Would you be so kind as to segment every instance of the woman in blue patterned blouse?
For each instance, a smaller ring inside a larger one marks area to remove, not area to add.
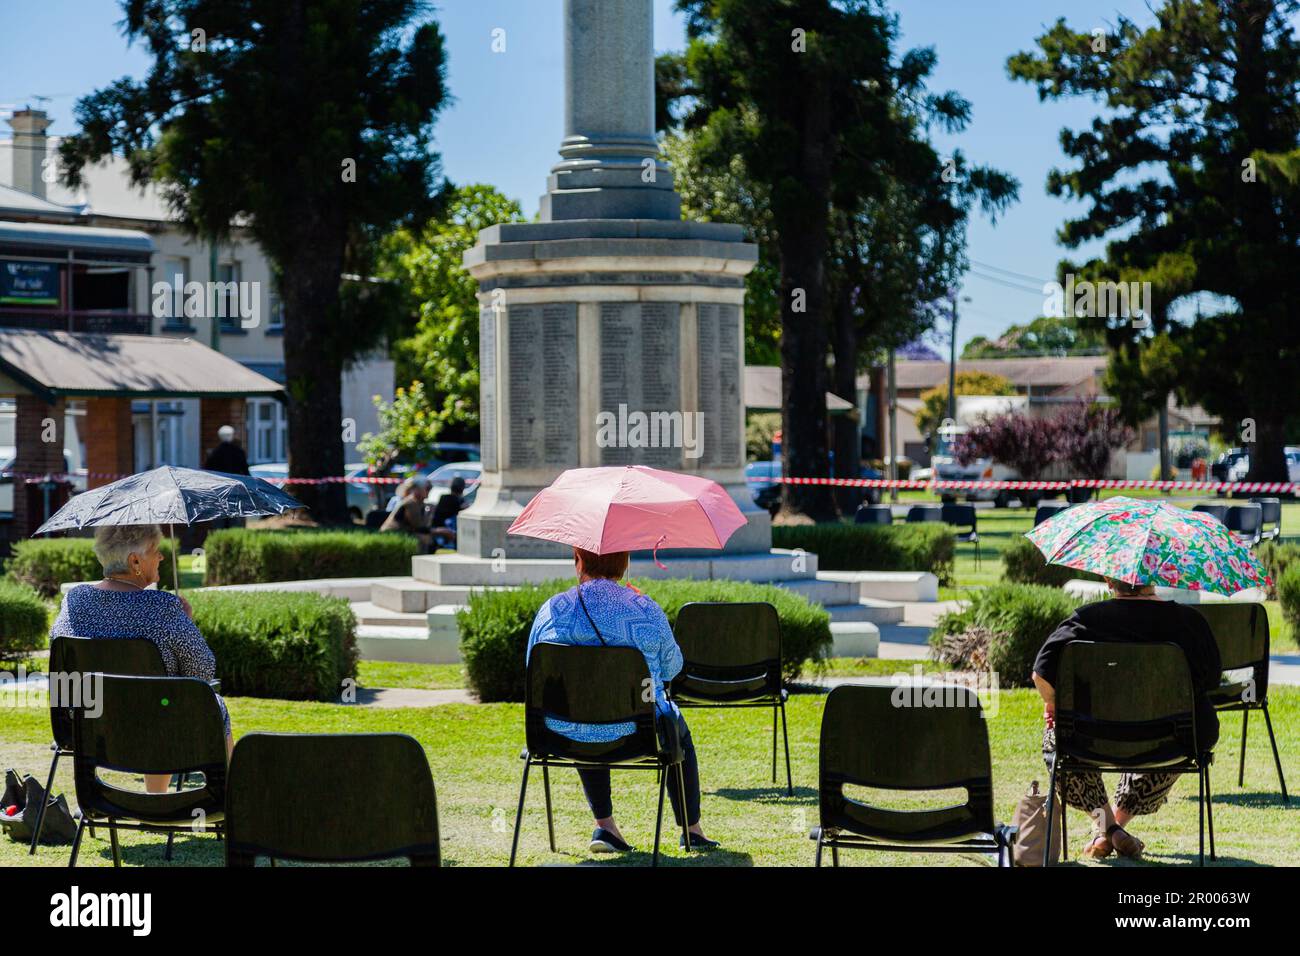
[[[161,529],[156,525],[96,527],[94,549],[105,574],[100,582],[72,587],[64,596],[59,612],[50,632],[51,637],[75,636],[85,638],[116,639],[144,638],[158,645],[168,675],[212,680],[216,677],[215,657],[193,621],[191,609],[183,597],[152,588],[159,580]],[[151,792],[165,792],[171,776],[167,774],[146,774],[146,789]],[[230,720],[224,700],[216,697],[223,716],[228,755],[232,747]]]
[[[669,771],[667,788],[678,827],[685,811],[693,849],[717,847],[717,842],[707,839],[700,824],[700,791],[698,763],[690,733],[677,706],[667,699],[663,687],[682,669],[683,657],[665,615],[655,602],[634,588],[618,583],[626,572],[629,559],[627,551],[602,555],[574,548],[579,585],[549,599],[538,612],[529,639],[528,654],[537,642],[634,647],[644,655],[654,687],[656,708],[661,715],[677,722],[685,755],[681,768],[687,807],[682,808],[677,783],[677,768]],[[592,853],[625,852],[632,849],[625,841],[613,817],[610,771],[606,769],[578,770],[596,825],[590,846]],[[634,724],[596,725],[569,722],[547,717],[547,728],[571,739],[584,742],[607,742],[634,732]]]

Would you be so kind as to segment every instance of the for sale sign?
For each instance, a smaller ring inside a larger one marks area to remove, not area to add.
[[[59,305],[59,265],[51,263],[38,263],[14,261],[0,261],[0,304],[21,305]]]

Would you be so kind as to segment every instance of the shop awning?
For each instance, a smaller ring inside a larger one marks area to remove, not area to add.
[[[153,241],[147,233],[135,230],[40,223],[0,221],[0,258],[6,255],[65,260],[70,252],[78,262],[106,262],[148,265],[155,248]]]
[[[48,402],[60,397],[207,398],[281,395],[282,386],[231,358],[192,339],[150,335],[77,333],[0,328],[0,392],[9,383],[11,388],[40,396]]]

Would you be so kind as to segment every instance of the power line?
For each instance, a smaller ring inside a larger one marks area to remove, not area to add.
[[[1046,284],[1055,280],[1045,280],[1038,277],[1010,270],[997,266],[971,259],[971,264],[985,270],[1003,274],[1035,283]]]
[[[1042,288],[1034,289],[1026,288],[1025,286],[997,276],[985,275],[979,272],[972,270],[969,274],[973,277],[997,284],[1012,290],[1039,297],[1041,298],[1044,294]]]

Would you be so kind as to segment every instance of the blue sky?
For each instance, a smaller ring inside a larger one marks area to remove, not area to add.
[[[1041,282],[1051,279],[1064,252],[1054,241],[1060,222],[1080,209],[1045,194],[1047,171],[1064,160],[1057,143],[1061,126],[1085,126],[1093,114],[1093,105],[1082,101],[1040,104],[1032,87],[1006,78],[1006,56],[1031,47],[1035,37],[1059,16],[1086,30],[1114,22],[1117,12],[1147,22],[1146,0],[894,0],[905,46],[934,46],[939,56],[932,87],[958,90],[973,103],[973,123],[956,138],[935,136],[943,150],[958,145],[971,161],[1001,168],[1021,180],[1021,200],[994,225],[981,218],[971,225],[968,253],[975,267],[966,278],[958,342],[980,335],[995,336],[1012,323],[1030,321],[1042,308]],[[446,174],[455,182],[487,181],[522,203],[528,215],[534,213],[563,131],[562,0],[444,0],[434,5],[449,47],[449,86],[456,100],[440,117],[435,131]],[[142,76],[148,61],[140,46],[128,47],[115,24],[122,18],[117,0],[0,0],[0,109],[39,105],[36,96],[51,97],[44,105],[54,119],[52,135],[72,132],[74,100],[124,75]],[[655,43],[659,52],[684,46],[684,25],[670,0],[655,0]],[[492,30],[505,29],[506,51],[492,53]]]

